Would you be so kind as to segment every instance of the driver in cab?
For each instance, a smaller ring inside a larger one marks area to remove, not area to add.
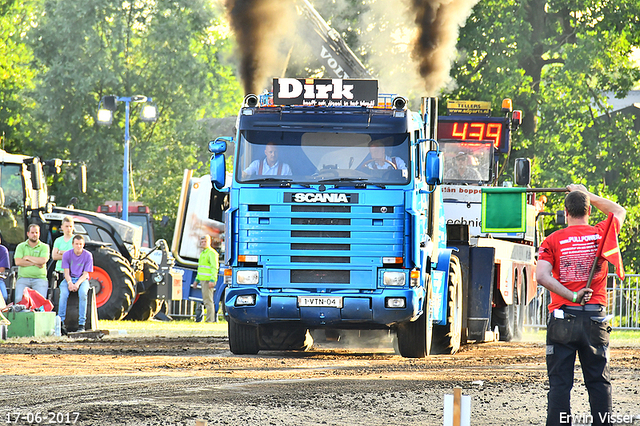
[[[386,148],[384,144],[381,140],[372,140],[368,145],[371,158],[362,165],[363,168],[367,168],[373,170],[395,169],[407,171],[406,163],[399,157],[391,157],[386,154]]]
[[[252,175],[275,176],[292,175],[290,167],[287,163],[279,162],[278,155],[278,147],[273,142],[269,142],[265,147],[264,153],[266,157],[262,160],[254,160],[246,169],[242,171],[242,178],[245,179]]]

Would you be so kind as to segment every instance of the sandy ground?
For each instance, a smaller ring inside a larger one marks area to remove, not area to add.
[[[84,425],[195,425],[197,419],[207,420],[208,425],[441,425],[443,421],[443,396],[459,385],[471,397],[472,425],[542,425],[545,421],[547,385],[543,342],[493,343],[466,346],[455,356],[432,356],[426,359],[406,359],[394,354],[392,347],[375,348],[346,349],[338,344],[320,344],[308,352],[261,352],[256,356],[235,356],[229,352],[226,337],[172,337],[106,336],[101,339],[72,340],[67,338],[22,339],[0,343],[0,386],[3,390],[0,399],[0,424],[73,424]],[[610,350],[614,390],[614,412],[624,414],[640,414],[640,353],[638,348],[619,348]],[[574,413],[588,413],[587,395],[578,367],[572,399]]]

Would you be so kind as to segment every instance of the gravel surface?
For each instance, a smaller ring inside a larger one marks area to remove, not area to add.
[[[368,348],[370,342],[364,342],[365,347],[348,349],[338,344],[319,344],[308,352],[261,352],[255,356],[235,356],[229,352],[227,339],[223,337],[170,337],[106,336],[101,339],[74,340],[66,338],[21,339],[0,343],[0,385],[3,390],[0,407],[0,421],[6,424],[61,424],[96,425],[195,425],[198,418],[214,425],[441,425],[443,421],[443,396],[457,386],[471,397],[472,425],[543,425],[545,421],[547,383],[544,356],[544,346],[541,342],[493,343],[464,346],[458,354],[451,356],[433,356],[426,359],[406,359],[394,354],[392,347]],[[640,415],[640,353],[637,348],[612,348],[611,361],[614,390],[614,413]],[[587,395],[578,366],[572,400],[574,413],[588,413]]]

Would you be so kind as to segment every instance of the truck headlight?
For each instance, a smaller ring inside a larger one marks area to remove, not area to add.
[[[239,270],[236,275],[237,284],[252,285],[258,284],[259,280],[259,272],[256,270]]]
[[[249,295],[241,295],[237,296],[235,303],[235,306],[251,306],[255,305],[256,300],[256,296],[253,294]]]
[[[386,298],[385,303],[387,308],[405,308],[406,306],[406,302],[405,298],[401,297],[399,298]]]
[[[388,271],[383,272],[383,284],[386,286],[405,286],[406,275],[404,272]]]

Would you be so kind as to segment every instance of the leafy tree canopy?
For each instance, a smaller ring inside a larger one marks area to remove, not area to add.
[[[138,119],[140,104],[131,104],[131,191],[130,200],[143,201],[159,214],[174,217],[184,168],[192,168],[203,174],[207,172],[206,144],[213,137],[200,122],[204,117],[220,117],[236,113],[241,94],[232,65],[225,63],[231,54],[221,17],[223,12],[200,0],[177,2],[161,0],[132,2],[105,0],[76,1],[72,0],[45,1],[41,17],[31,34],[38,77],[32,95],[37,105],[38,136],[25,143],[24,149],[44,157],[57,157],[87,163],[90,189],[89,197],[79,197],[83,208],[93,209],[106,199],[122,199],[123,142],[126,115],[124,105],[119,105],[111,127],[99,127],[95,120],[99,100],[107,94],[122,97],[141,95],[150,96],[159,108],[159,120],[154,123],[143,123]],[[64,203],[77,192],[75,184],[59,176],[53,181],[53,193],[59,194],[58,201]]]

